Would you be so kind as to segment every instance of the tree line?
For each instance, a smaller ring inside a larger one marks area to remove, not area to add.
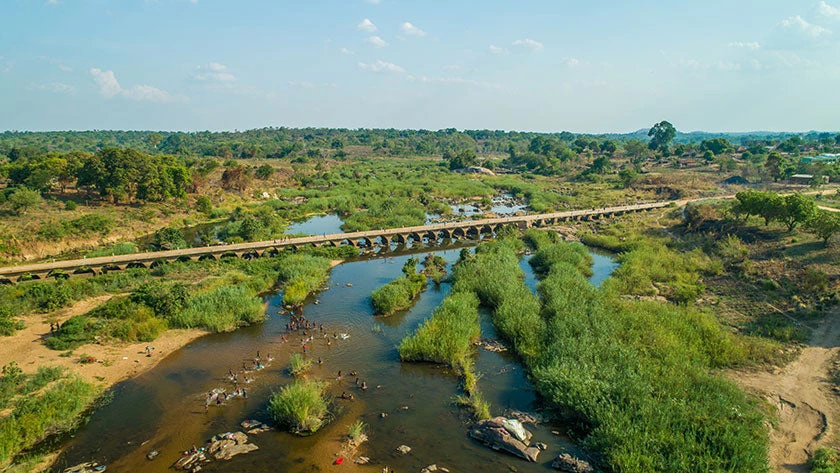
[[[40,192],[64,191],[71,186],[88,189],[114,202],[139,200],[146,201],[165,201],[171,197],[184,197],[192,181],[190,171],[182,159],[167,155],[151,155],[132,149],[106,148],[94,153],[78,152],[16,155],[8,163],[0,164],[0,177],[6,177],[11,188]]]
[[[751,215],[763,218],[766,226],[775,221],[785,225],[789,231],[793,231],[797,226],[802,225],[806,230],[821,239],[827,246],[833,235],[840,233],[840,214],[820,209],[812,198],[799,193],[781,195],[774,192],[749,190],[736,193],[736,200],[732,208],[733,214],[738,218],[748,219]]]

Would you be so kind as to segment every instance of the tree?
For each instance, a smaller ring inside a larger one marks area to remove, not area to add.
[[[778,218],[788,227],[788,231],[793,231],[798,224],[807,222],[813,218],[817,212],[817,207],[812,198],[803,195],[799,193],[784,196],[782,211]]]
[[[13,212],[18,215],[22,215],[36,206],[41,202],[41,197],[39,192],[27,188],[21,187],[9,196],[7,200],[7,203]]]
[[[467,167],[475,165],[477,161],[477,159],[475,151],[470,149],[465,149],[460,151],[449,159],[449,169],[452,170],[467,168]]]
[[[204,213],[202,214],[209,215],[212,211],[212,207],[213,209],[212,203],[209,197],[201,195],[197,199],[195,205],[195,209],[199,212]]]
[[[782,157],[780,153],[776,152],[772,152],[768,156],[764,166],[769,176],[773,178],[774,181],[778,181],[782,177],[783,173],[783,166]]]
[[[588,169],[584,172],[587,174],[603,174],[610,166],[610,162],[608,156],[600,156],[595,159]]]
[[[732,152],[734,148],[730,142],[724,138],[716,138],[702,141],[700,145],[701,149],[711,151],[715,155],[719,155],[724,153],[728,153]]]
[[[605,140],[600,146],[601,152],[611,156],[616,152],[617,146],[615,142],[611,140]]]
[[[670,122],[666,121],[661,121],[653,126],[648,132],[648,136],[652,137],[648,147],[652,150],[656,151],[658,150],[665,154],[667,153],[668,145],[672,141],[676,134],[676,130]]]
[[[622,183],[622,187],[626,189],[630,187],[638,181],[639,174],[632,168],[628,167],[621,170],[618,174],[620,179]]]
[[[185,248],[188,246],[183,234],[178,228],[166,227],[155,232],[153,236],[153,244],[156,248],[169,250]]]
[[[833,235],[840,233],[840,213],[837,213],[824,210],[818,210],[805,224],[806,230],[823,240],[825,246],[827,247]]]

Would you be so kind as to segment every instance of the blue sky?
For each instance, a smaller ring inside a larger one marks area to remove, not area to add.
[[[229,130],[276,126],[496,129],[589,132],[627,132],[667,119],[683,131],[840,130],[840,0],[820,1],[772,0],[625,0],[443,1],[431,0],[1,0],[0,15],[0,130],[131,129],[180,130]]]

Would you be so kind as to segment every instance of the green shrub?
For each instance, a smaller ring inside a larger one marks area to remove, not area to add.
[[[300,353],[293,353],[290,357],[288,370],[290,374],[296,377],[302,376],[310,369],[312,365],[312,361],[303,357]]]
[[[326,383],[306,380],[298,380],[291,384],[284,386],[270,397],[268,409],[269,413],[275,422],[288,428],[292,433],[301,434],[309,434],[314,433],[324,425],[328,410],[328,401],[325,396]]]
[[[103,324],[94,320],[87,316],[82,315],[72,317],[60,325],[58,332],[46,339],[45,344],[48,348],[55,350],[70,350],[94,341],[96,336],[100,335],[103,330]]]

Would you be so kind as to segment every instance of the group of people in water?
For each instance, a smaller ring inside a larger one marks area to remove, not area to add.
[[[256,355],[252,360],[243,360],[241,369],[235,371],[229,368],[228,373],[227,380],[233,384],[233,390],[229,393],[226,388],[217,388],[209,391],[205,399],[205,413],[209,411],[209,407],[214,404],[218,406],[222,405],[227,400],[238,397],[247,398],[248,394],[244,385],[251,383],[255,380],[250,374],[263,369],[267,367],[273,359],[267,352],[263,358],[259,350],[257,350]]]
[[[217,388],[208,392],[204,401],[205,413],[209,411],[210,406],[215,405],[220,406],[230,399],[240,397],[244,399],[249,397],[245,386],[254,381],[253,373],[267,367],[273,359],[267,352],[264,357],[258,349],[255,358],[243,360],[241,370],[228,369],[227,379],[233,386],[232,392],[227,388]],[[348,334],[335,332],[330,336],[322,323],[317,323],[307,320],[302,313],[295,313],[294,309],[288,310],[289,320],[285,327],[285,331],[281,336],[281,343],[288,342],[293,334],[303,332],[300,341],[302,352],[307,354],[307,346],[311,347],[316,338],[326,339],[326,345],[330,346],[333,340],[343,340],[350,338]],[[369,389],[366,381],[360,379],[357,372],[353,370],[348,374],[355,379],[355,387],[363,391]],[[339,399],[353,400],[353,394],[343,390]],[[339,370],[336,379],[341,383],[343,371]],[[318,365],[323,365],[323,360],[319,356],[317,360]],[[277,313],[282,314],[283,310]]]

